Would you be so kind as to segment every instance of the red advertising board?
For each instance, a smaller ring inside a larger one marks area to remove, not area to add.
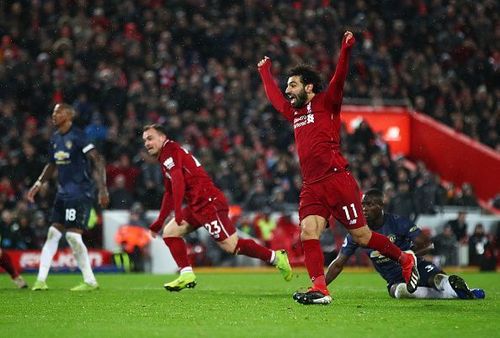
[[[14,264],[20,271],[29,270],[37,270],[39,266],[41,252],[36,250],[6,250],[12,258]],[[66,249],[64,250],[59,250],[52,261],[51,268],[56,271],[59,270],[77,270],[77,263],[72,253],[71,249]],[[112,253],[105,250],[95,250],[89,249],[89,256],[92,268],[97,268],[112,264],[111,263],[111,259]]]
[[[352,133],[363,120],[367,122],[374,131],[382,136],[383,140],[387,142],[393,155],[408,155],[410,151],[410,118],[406,109],[397,107],[379,107],[357,106],[351,106],[347,105],[342,108],[341,120],[346,124],[348,133]]]

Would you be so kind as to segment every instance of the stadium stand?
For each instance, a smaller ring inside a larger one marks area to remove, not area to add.
[[[53,188],[44,187],[35,205],[30,205],[23,196],[42,168],[52,130],[50,113],[54,104],[63,101],[72,104],[79,113],[77,123],[84,128],[107,159],[108,185],[114,196],[126,196],[126,203],[116,197],[113,206],[127,208],[136,200],[149,209],[158,209],[161,193],[161,173],[145,156],[136,138],[145,122],[166,123],[171,137],[189,146],[233,203],[252,211],[271,205],[274,211],[295,210],[301,183],[291,129],[268,104],[257,77],[256,62],[264,55],[270,55],[279,73],[300,62],[313,62],[326,81],[334,69],[340,39],[345,29],[352,29],[357,39],[345,92],[345,103],[375,105],[403,105],[424,113],[496,151],[500,150],[498,118],[500,91],[495,85],[500,61],[498,30],[498,2],[491,0],[453,2],[442,0],[278,1],[176,0],[120,1],[9,1],[0,3],[0,207],[2,211],[2,239],[11,238],[12,248],[37,248],[42,241],[36,239],[42,231],[54,194]],[[445,184],[421,162],[412,171],[403,158],[394,158],[385,142],[367,125],[362,124],[353,134],[343,134],[343,149],[362,188],[376,187],[385,191],[391,200],[390,209],[411,217],[438,212],[443,205],[478,206],[472,186],[455,187],[450,181]]]

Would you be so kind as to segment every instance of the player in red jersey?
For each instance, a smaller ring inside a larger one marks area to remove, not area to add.
[[[304,304],[329,304],[332,300],[326,285],[323,267],[324,259],[318,239],[327,225],[327,220],[332,215],[343,224],[358,244],[377,250],[384,255],[401,264],[409,292],[414,292],[419,278],[416,266],[416,258],[413,252],[403,252],[387,238],[370,230],[362,213],[359,188],[348,168],[348,163],[340,152],[340,113],[343,95],[343,89],[348,70],[348,61],[355,38],[348,30],[344,35],[338,63],[333,77],[325,91],[320,91],[321,82],[319,75],[307,66],[298,66],[290,71],[284,96],[271,75],[271,61],[267,56],[258,63],[258,69],[263,82],[266,94],[271,103],[289,122],[293,123],[296,144],[303,180],[303,186],[300,194],[299,215],[301,226],[301,238],[305,256],[305,264],[313,284],[306,292],[296,292],[292,297],[298,302]]]
[[[19,288],[27,288],[28,286],[24,279],[23,278],[19,273],[15,267],[9,254],[5,251],[0,248],[0,267],[2,267],[10,276],[15,285]]]
[[[224,251],[234,254],[240,254],[260,259],[276,266],[280,271],[286,281],[290,281],[292,277],[292,270],[285,251],[273,251],[262,246],[250,239],[242,239],[237,237],[236,230],[228,216],[228,204],[224,195],[213,183],[211,179],[196,158],[188,151],[175,142],[167,138],[166,130],[160,124],[152,124],[144,127],[143,132],[144,144],[149,154],[156,157],[161,166],[164,182],[165,191],[163,197],[160,212],[157,219],[150,227],[152,233],[157,233],[161,230],[168,215],[174,210],[175,217],[163,228],[163,238],[180,270],[180,276],[173,281],[164,285],[165,289],[169,291],[179,291],[185,288],[193,288],[196,284],[196,278],[188,259],[186,246],[182,237],[188,233],[200,227],[204,227]],[[183,202],[187,203],[186,207],[182,207]]]

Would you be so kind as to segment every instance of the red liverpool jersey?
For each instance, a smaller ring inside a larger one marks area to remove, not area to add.
[[[270,61],[258,69],[263,81],[266,93],[273,106],[289,121],[293,123],[295,138],[303,180],[305,184],[318,181],[336,172],[345,170],[348,163],[340,152],[340,111],[343,94],[343,88],[348,69],[348,60],[350,52],[350,48],[343,45],[340,53],[340,57],[334,75],[325,91],[316,94],[310,102],[301,108],[294,108],[282,93],[273,78],[270,71]]]
[[[196,212],[205,206],[215,198],[222,198],[222,192],[216,188],[211,179],[199,162],[191,153],[172,140],[167,140],[161,150],[158,160],[163,174],[165,191],[162,206],[161,214],[167,215],[174,209],[176,220],[182,220],[182,202],[184,201],[192,210]]]

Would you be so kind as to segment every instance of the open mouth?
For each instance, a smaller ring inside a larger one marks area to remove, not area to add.
[[[289,99],[291,104],[294,105],[297,100],[296,96],[291,94],[288,95],[288,99]]]

